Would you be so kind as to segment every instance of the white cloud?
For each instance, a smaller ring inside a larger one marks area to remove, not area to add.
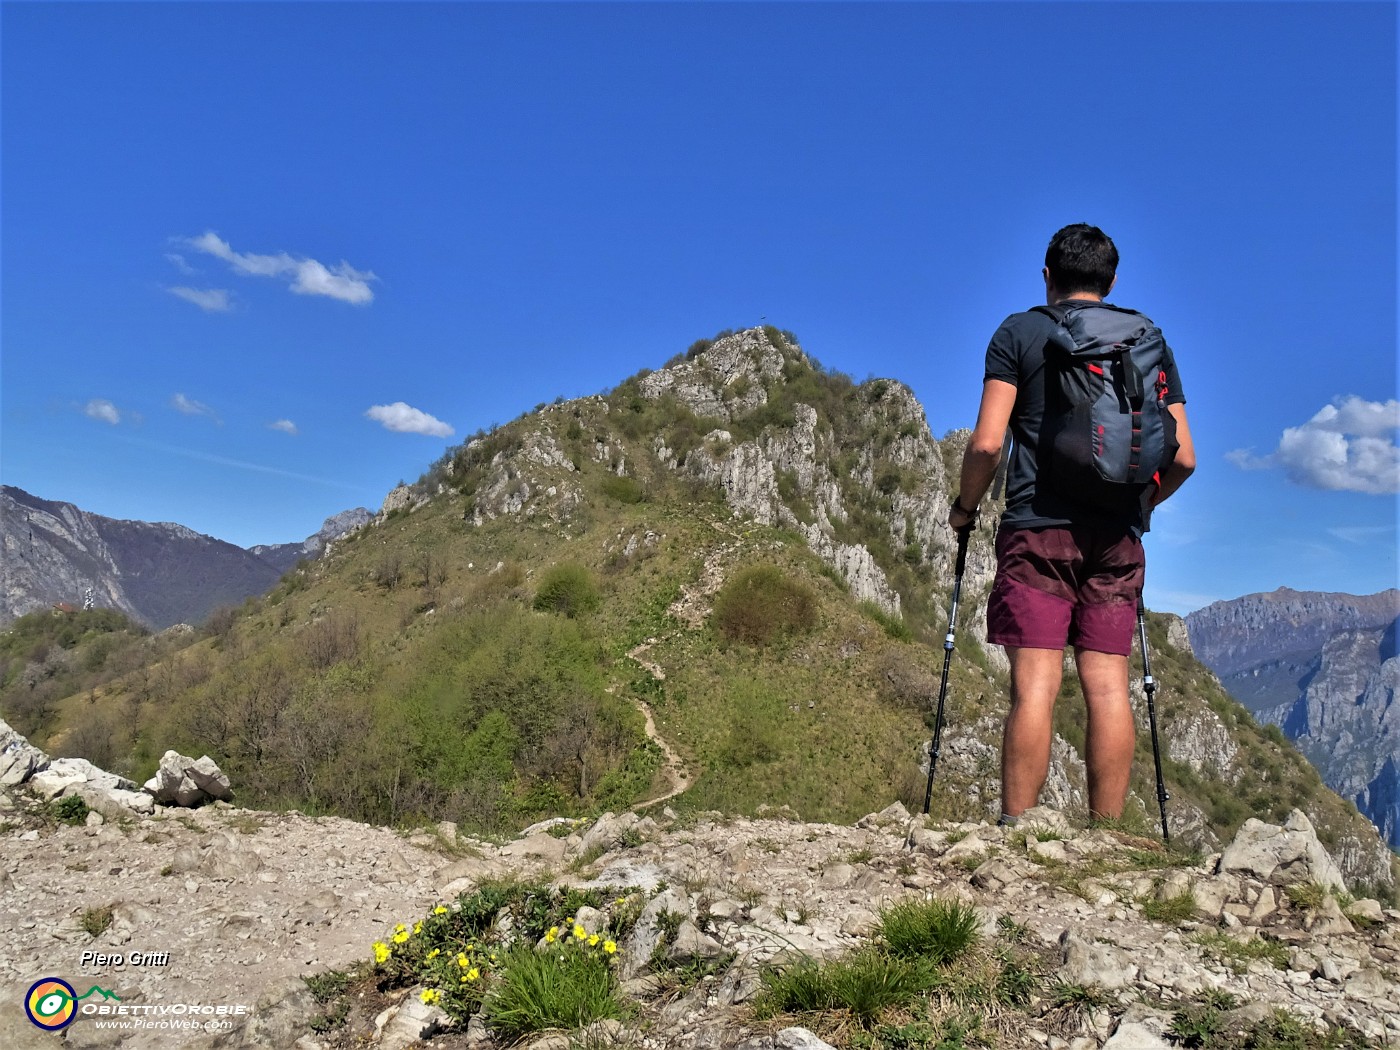
[[[197,275],[198,271],[186,261],[182,254],[176,253],[166,253],[165,257],[177,271],[186,276],[192,276]]]
[[[111,401],[104,399],[92,399],[83,407],[84,414],[91,418],[115,425],[119,424],[121,420],[120,412]]]
[[[365,412],[366,417],[381,423],[386,429],[396,432],[421,434],[426,436],[447,437],[456,433],[452,426],[400,401],[389,405],[379,405],[373,406]]]
[[[218,415],[210,406],[187,397],[182,393],[177,393],[170,399],[170,405],[182,414],[207,417],[219,421]]]
[[[1331,527],[1326,530],[1329,534],[1346,542],[1358,545],[1363,545],[1371,541],[1378,540],[1394,536],[1398,527],[1394,524],[1371,526],[1343,526]]]
[[[197,289],[180,286],[167,288],[170,293],[195,305],[208,312],[227,312],[231,310],[230,293],[223,289]]]
[[[357,271],[342,260],[339,265],[329,270],[316,260],[303,260],[297,264],[296,278],[291,287],[294,293],[312,295],[323,295],[356,304],[369,303],[374,296],[367,282],[376,279],[374,273]]]
[[[1323,408],[1301,426],[1286,428],[1275,451],[1267,456],[1256,456],[1251,449],[1236,449],[1226,454],[1226,459],[1237,467],[1248,470],[1281,467],[1292,482],[1306,487],[1334,491],[1352,491],[1373,494],[1400,494],[1400,449],[1396,442],[1396,432],[1400,425],[1400,401],[1371,402],[1353,395],[1338,399]]]
[[[285,419],[281,419],[268,424],[268,428],[282,432],[292,436],[299,435],[299,429],[293,421]]]
[[[229,264],[236,273],[247,276],[275,277],[288,280],[291,291],[300,294],[325,296],[357,305],[372,302],[374,295],[368,283],[378,279],[371,271],[359,271],[343,260],[337,265],[329,267],[314,259],[295,257],[285,252],[274,254],[241,253],[233,250],[230,244],[211,230],[199,236],[182,242],[190,247],[220,259]]]

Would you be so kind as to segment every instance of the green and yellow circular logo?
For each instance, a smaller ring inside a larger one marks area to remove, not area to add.
[[[60,978],[48,977],[35,982],[28,991],[25,1002],[26,1014],[35,1025],[45,1030],[56,1031],[64,1028],[74,1020],[76,1013],[76,993],[72,986]]]

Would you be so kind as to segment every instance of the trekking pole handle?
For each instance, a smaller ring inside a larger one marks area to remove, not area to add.
[[[965,570],[970,536],[974,526],[972,522],[957,531],[957,547],[954,576],[959,578],[963,575]]]

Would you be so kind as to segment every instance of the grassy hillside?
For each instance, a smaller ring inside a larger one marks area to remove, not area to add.
[[[672,806],[744,813],[788,804],[806,819],[848,821],[898,798],[919,807],[946,620],[952,542],[940,522],[965,433],[934,442],[912,397],[884,379],[860,384],[822,369],[776,331],[754,341],[750,332],[677,356],[659,378],[690,377],[665,386],[643,372],[604,396],[546,406],[451,450],[414,485],[420,501],[341,540],[327,558],[292,571],[268,596],[215,616],[197,636],[122,640],[118,674],[65,672],[36,705],[28,662],[14,656],[0,692],[0,713],[57,754],[91,747],[97,725],[105,742],[93,760],[144,779],[167,748],[215,757],[246,804],[334,812],[387,824],[452,819],[484,833],[518,828],[542,816],[613,810],[663,793],[670,784],[660,748],[645,739],[643,701],[691,780]],[[1330,791],[1277,731],[1262,730],[1197,661],[1169,641],[1170,618],[1151,616],[1150,630],[1175,834],[1204,848],[1227,837],[1250,815],[1280,823],[1295,805],[1308,811],[1329,845],[1368,849],[1367,824]],[[947,818],[986,819],[995,804],[1006,675],[972,629],[990,582],[990,530],[985,524],[973,542],[933,809]],[[841,557],[858,547],[868,551],[901,608],[857,598]],[[1147,832],[1156,824],[1150,743],[1141,734],[1129,818]],[[1083,712],[1070,672],[1056,726],[1072,749],[1083,746]],[[764,481],[766,525],[733,510],[737,491]],[[1071,752],[1056,760],[1068,792],[1082,791],[1082,766]],[[812,419],[802,405],[816,410],[804,459],[794,458],[792,437]],[[704,376],[710,355],[729,348],[728,375]],[[824,555],[810,541],[823,528]]]

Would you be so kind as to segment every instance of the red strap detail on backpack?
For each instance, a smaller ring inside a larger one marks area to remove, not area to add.
[[[1104,375],[1104,369],[1100,366],[1090,363],[1085,366],[1089,369],[1088,370],[1100,376]]]

